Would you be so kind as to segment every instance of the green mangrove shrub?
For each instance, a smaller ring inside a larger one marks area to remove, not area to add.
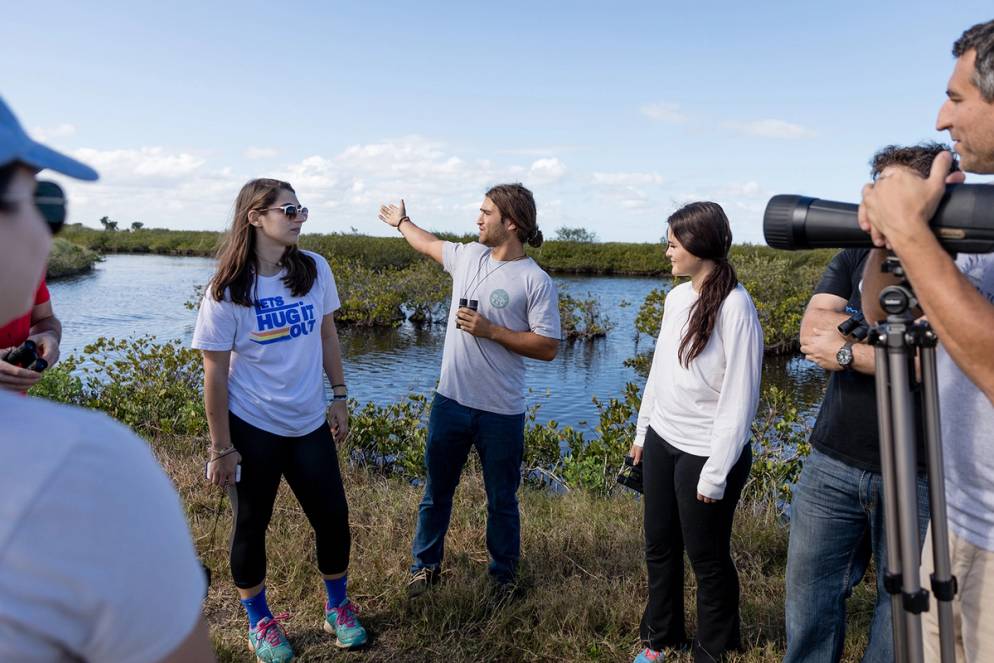
[[[102,411],[146,437],[169,435],[203,435],[207,431],[202,398],[203,370],[200,352],[183,346],[178,340],[158,344],[153,336],[130,339],[101,338],[84,348],[80,356],[71,355],[46,372],[43,378],[31,391],[32,395]]]

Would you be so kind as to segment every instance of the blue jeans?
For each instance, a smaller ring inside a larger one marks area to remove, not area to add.
[[[886,550],[882,478],[880,474],[859,469],[813,450],[805,462],[792,499],[786,583],[786,614],[787,650],[784,663],[833,663],[840,660],[845,639],[846,617],[845,602],[864,575],[872,555],[876,571],[877,599],[870,629],[869,642],[862,659],[866,663],[894,661],[890,595],[884,589]],[[919,473],[917,483],[919,542],[923,542],[929,519],[928,486],[926,477]]]
[[[514,578],[520,554],[520,520],[517,497],[523,455],[525,414],[503,415],[463,406],[456,401],[436,393],[429,420],[425,459],[427,478],[424,495],[419,508],[417,527],[412,547],[414,561],[412,572],[425,568],[439,571],[444,553],[444,538],[449,525],[454,494],[471,448],[475,446],[481,461],[488,505],[486,540],[491,559],[488,572],[499,582],[511,582]]]

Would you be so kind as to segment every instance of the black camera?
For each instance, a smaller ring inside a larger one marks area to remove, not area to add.
[[[789,250],[820,248],[873,248],[871,237],[859,227],[857,218],[858,204],[823,200],[799,195],[777,195],[770,199],[764,214],[764,236],[768,245],[774,248]],[[977,184],[953,184],[948,186],[938,208],[929,225],[940,242],[948,252],[987,253],[994,251],[994,186]]]
[[[643,468],[641,463],[635,464],[632,455],[626,455],[623,465],[616,478],[617,483],[622,485],[641,494],[643,491]]]
[[[22,345],[8,352],[2,357],[3,361],[16,366],[37,372],[41,372],[48,367],[47,361],[37,355],[37,347],[36,343],[30,340],[26,340]]]

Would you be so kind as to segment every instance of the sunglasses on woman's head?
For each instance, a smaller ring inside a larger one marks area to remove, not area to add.
[[[293,220],[299,215],[305,218],[309,215],[309,211],[307,207],[287,203],[287,204],[281,206],[262,209],[262,211],[271,211],[278,210],[282,212],[288,219]]]

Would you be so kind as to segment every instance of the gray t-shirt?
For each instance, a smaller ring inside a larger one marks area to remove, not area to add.
[[[438,393],[465,406],[500,414],[522,414],[525,410],[524,388],[525,382],[525,366],[523,357],[490,340],[477,337],[455,327],[459,298],[478,301],[478,312],[489,321],[514,331],[530,331],[550,338],[561,339],[561,331],[557,291],[550,277],[530,258],[503,262],[492,259],[491,249],[479,243],[459,243],[445,242],[443,256],[444,270],[453,276],[452,300],[449,313]]]
[[[960,537],[985,550],[994,551],[994,407],[981,390],[967,378],[939,344],[937,364],[948,513],[950,528]],[[960,254],[956,262],[961,271],[985,298],[994,304],[994,254]]]

